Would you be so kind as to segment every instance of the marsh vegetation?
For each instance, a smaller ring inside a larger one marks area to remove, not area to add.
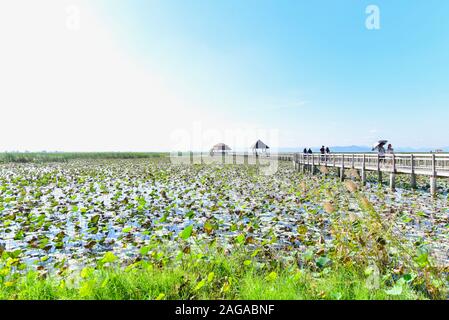
[[[448,237],[449,215],[447,194],[441,193],[435,199],[423,191],[402,190],[391,192],[374,184],[362,189],[356,178],[341,183],[327,172],[318,176],[305,176],[295,170],[290,163],[281,162],[276,174],[267,176],[259,174],[256,166],[234,165],[184,165],[171,163],[167,157],[137,159],[70,159],[66,162],[8,163],[0,165],[0,298],[7,299],[210,299],[445,299],[448,295]]]

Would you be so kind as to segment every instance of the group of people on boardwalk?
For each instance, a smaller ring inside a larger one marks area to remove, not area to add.
[[[325,154],[330,154],[330,150],[329,147],[322,146],[320,149],[320,153],[324,155]],[[306,154],[311,154],[314,152],[310,149],[312,148],[304,148],[303,153]]]
[[[328,155],[330,154],[330,150],[329,147],[325,147],[324,144],[320,149],[321,157],[322,161],[325,161],[329,159]],[[303,152],[305,155],[309,154],[313,154],[313,150],[312,152],[311,148],[304,148]]]
[[[385,162],[385,154],[393,154],[394,152],[394,148],[393,150],[392,144],[388,144],[386,151],[383,143],[380,143],[379,145],[374,148],[373,147],[373,152],[376,148],[377,149],[379,157],[380,162]]]
[[[383,163],[385,160],[385,155],[388,154],[392,154],[394,153],[394,149],[392,145],[393,144],[388,144],[387,149],[385,149],[384,145],[385,145],[387,141],[386,140],[382,140],[373,147],[372,151],[377,150],[380,159]],[[330,151],[329,147],[325,147],[324,144],[320,149],[321,157],[322,161],[327,161],[329,158]],[[313,154],[313,152],[311,148],[304,148],[303,151],[304,155],[309,155]]]

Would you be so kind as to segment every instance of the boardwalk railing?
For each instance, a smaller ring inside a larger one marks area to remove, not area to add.
[[[383,157],[373,153],[363,154],[356,153],[352,154],[339,153],[331,154],[305,154],[297,153],[292,156],[296,168],[305,171],[310,171],[313,175],[316,171],[316,168],[321,166],[338,168],[341,180],[345,178],[344,169],[351,169],[360,170],[361,174],[362,183],[366,184],[366,171],[376,171],[381,182],[383,173],[390,173],[390,188],[395,189],[395,175],[398,173],[409,174],[411,178],[411,187],[416,188],[416,175],[424,175],[430,177],[431,194],[436,194],[436,177],[449,177],[449,154],[428,153],[412,154],[385,154]]]
[[[338,174],[341,180],[345,180],[345,170],[352,169],[360,171],[361,182],[366,185],[366,173],[369,171],[377,172],[378,181],[382,182],[382,176],[384,172],[390,175],[390,185],[391,189],[395,190],[395,178],[397,173],[410,175],[410,181],[412,188],[416,188],[416,175],[422,175],[430,177],[431,194],[435,194],[437,190],[436,177],[449,177],[449,153],[422,153],[410,154],[406,153],[386,154],[382,157],[374,153],[337,153],[325,154],[315,153],[311,154],[297,153],[284,153],[266,154],[262,153],[257,156],[249,152],[234,152],[218,153],[212,156],[208,153],[197,153],[189,152],[181,157],[175,157],[177,161],[189,163],[215,163],[217,162],[225,164],[254,164],[265,163],[275,160],[293,162],[296,169],[313,174],[317,172],[319,167],[333,167],[338,170]]]

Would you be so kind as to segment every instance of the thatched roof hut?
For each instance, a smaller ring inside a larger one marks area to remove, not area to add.
[[[210,151],[211,156],[212,155],[216,152],[222,153],[226,153],[228,151],[232,149],[224,143],[219,143],[215,145],[214,145]]]
[[[258,153],[258,150],[261,150],[264,154],[268,155],[267,151],[269,148],[269,146],[265,144],[265,143],[260,140],[257,140],[252,146],[251,148],[253,152],[257,157]]]
[[[215,145],[214,145],[212,149],[212,150],[216,151],[223,150],[221,151],[226,151],[231,150],[231,148],[225,144],[223,143],[219,143]]]
[[[255,144],[252,144],[254,145],[250,148],[254,150],[255,149],[269,149],[269,146],[268,146],[263,142],[261,140],[257,140]]]

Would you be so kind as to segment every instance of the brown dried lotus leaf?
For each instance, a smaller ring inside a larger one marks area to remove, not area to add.
[[[360,176],[357,170],[356,169],[352,169],[349,171],[350,177],[357,179],[360,179]]]
[[[320,169],[319,169],[321,173],[326,174],[327,174],[329,173],[329,169],[325,166],[320,166]]]
[[[368,210],[369,210],[373,208],[371,202],[364,196],[363,195],[360,199],[360,202],[363,209]]]
[[[350,180],[346,180],[348,181],[344,181],[346,182],[344,183],[347,190],[353,193],[357,191],[358,189],[358,187],[356,183]]]
[[[324,203],[323,207],[326,212],[330,214],[331,213],[335,212],[335,207],[331,204],[333,203],[327,202],[325,203]]]

